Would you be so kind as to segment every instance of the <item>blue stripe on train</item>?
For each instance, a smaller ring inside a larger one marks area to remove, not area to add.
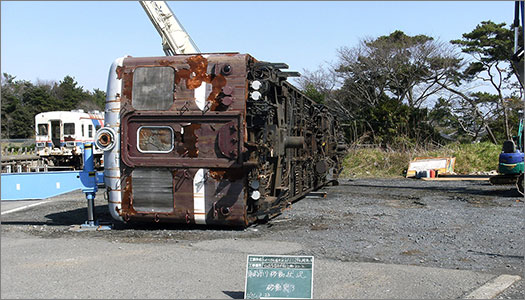
[[[80,146],[82,148],[84,147],[84,143],[80,142],[75,142],[76,147],[77,146]],[[47,142],[47,147],[53,147],[53,144],[51,142]],[[64,147],[66,146],[66,142],[61,142],[60,144],[61,148],[63,145]]]
[[[81,142],[75,142],[76,147],[77,146],[81,146],[79,147],[83,148],[83,143]],[[67,142],[61,142],[61,146],[66,146]]]
[[[96,119],[91,119],[92,122],[96,129],[97,127],[98,126],[102,127],[100,120]]]

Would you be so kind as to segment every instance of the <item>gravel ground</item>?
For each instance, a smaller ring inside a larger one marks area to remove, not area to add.
[[[409,179],[357,179],[340,181],[340,185],[323,188],[327,193],[326,197],[307,197],[293,204],[292,208],[264,224],[256,224],[245,230],[233,230],[226,228],[185,227],[169,225],[140,225],[116,224],[114,230],[107,232],[76,232],[68,230],[71,225],[83,223],[86,217],[85,201],[81,192],[74,192],[54,198],[52,202],[22,211],[2,216],[2,235],[15,235],[20,232],[44,238],[77,237],[100,239],[136,244],[145,243],[175,243],[190,244],[209,240],[226,239],[250,239],[275,240],[300,244],[302,248],[292,253],[300,255],[312,255],[318,258],[349,262],[370,262],[469,270],[494,274],[510,274],[524,276],[524,229],[523,198],[510,186],[493,186],[485,181],[428,181]],[[523,279],[497,297],[501,299],[525,299]],[[100,220],[111,221],[103,199],[97,199],[97,214]]]

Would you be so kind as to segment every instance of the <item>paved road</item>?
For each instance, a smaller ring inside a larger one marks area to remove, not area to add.
[[[2,238],[1,282],[2,298],[219,298],[243,298],[246,255],[250,253],[267,254],[287,254],[302,249],[299,244],[277,241],[223,239],[193,243],[136,244],[78,237],[71,239],[49,239],[33,237],[23,234],[10,234]],[[494,275],[470,271],[371,263],[341,262],[319,258],[315,263],[314,298],[456,298],[474,289],[495,277]]]
[[[507,187],[494,187],[482,182],[427,182],[403,179],[389,180],[362,180],[344,181],[340,186],[326,188],[327,198],[309,197],[295,203],[292,208],[268,223],[253,226],[245,230],[211,229],[198,227],[189,229],[178,226],[142,226],[118,225],[111,232],[77,232],[69,230],[71,225],[83,223],[86,216],[84,197],[79,191],[56,197],[43,204],[2,215],[1,298],[243,298],[246,254],[287,254],[310,255],[315,256],[314,298],[461,298],[493,284],[505,274],[523,275],[523,202]],[[496,297],[516,299],[524,298],[522,279]],[[109,220],[104,201],[97,198],[97,212],[100,218]],[[2,213],[7,208],[2,201]]]
[[[2,201],[1,204],[1,215],[4,215],[31,208],[32,207],[42,205],[51,201],[53,200],[51,199],[45,199],[43,200],[34,200],[12,201]]]

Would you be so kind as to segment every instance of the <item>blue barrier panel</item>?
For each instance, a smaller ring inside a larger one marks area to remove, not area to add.
[[[16,200],[43,199],[59,195],[79,189],[87,189],[91,188],[92,181],[87,172],[79,171],[61,171],[57,172],[33,173],[5,173],[1,175],[1,200]],[[96,177],[98,182],[103,182],[103,173],[97,172]]]

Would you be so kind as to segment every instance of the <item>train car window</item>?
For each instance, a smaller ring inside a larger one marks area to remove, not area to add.
[[[93,127],[90,123],[90,125],[88,125],[88,137],[91,138],[93,137]]]
[[[64,135],[74,135],[75,133],[75,124],[73,123],[64,123]]]
[[[167,153],[173,150],[174,144],[173,142],[174,138],[174,132],[172,128],[167,126],[143,126],[138,129],[137,136],[138,136],[137,143],[137,147],[140,152],[145,153]]]
[[[81,124],[81,134],[83,138],[85,136],[84,125],[85,124]]]
[[[170,67],[140,67],[135,69],[133,76],[132,99],[132,106],[138,110],[167,110],[173,104],[173,99],[175,76],[175,70]]]
[[[38,124],[38,133],[36,134],[43,136],[47,136],[48,134],[48,124]]]

